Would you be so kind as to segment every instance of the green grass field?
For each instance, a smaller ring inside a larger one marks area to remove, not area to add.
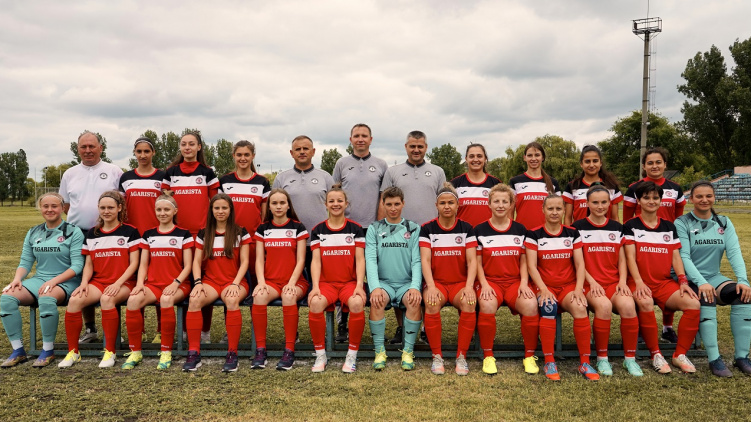
[[[296,367],[287,373],[274,370],[276,359],[271,359],[267,370],[251,371],[247,360],[242,360],[237,374],[220,373],[223,358],[206,359],[202,368],[193,375],[180,372],[181,361],[165,372],[156,372],[156,358],[147,358],[142,365],[129,372],[118,369],[100,370],[97,358],[87,358],[69,370],[62,371],[53,366],[38,371],[27,364],[0,372],[0,421],[94,419],[104,421],[170,420],[344,420],[562,420],[748,420],[751,379],[735,371],[733,379],[719,379],[710,375],[705,358],[692,359],[699,370],[695,375],[672,374],[664,377],[649,370],[647,361],[641,360],[646,375],[638,380],[628,376],[620,366],[622,359],[614,358],[615,376],[595,383],[587,382],[576,373],[576,362],[572,359],[558,362],[563,380],[559,383],[548,382],[543,375],[529,376],[523,372],[520,360],[502,359],[498,361],[499,375],[491,377],[482,374],[480,360],[470,362],[470,376],[460,377],[453,374],[453,359],[447,359],[447,374],[439,377],[430,374],[428,360],[418,360],[416,371],[404,373],[393,358],[384,372],[378,373],[370,369],[370,359],[360,359],[358,373],[347,375],[340,372],[341,360],[333,360],[324,374],[310,373],[311,358],[308,352],[299,352]],[[17,265],[21,243],[28,228],[43,221],[32,208],[2,207],[0,211],[0,288],[10,283]],[[732,218],[742,242],[746,262],[751,254],[751,216],[746,208],[720,208]],[[518,321],[504,309],[500,312],[498,342],[521,342]],[[729,307],[718,309],[720,348],[727,362],[732,356],[732,340],[728,323]],[[277,344],[282,338],[280,309],[270,309],[269,340]],[[444,321],[444,341],[456,341],[456,313],[447,309]],[[300,337],[303,342],[310,342],[306,313],[304,308],[301,312]],[[216,309],[213,336],[216,342],[223,333],[223,316]],[[153,310],[148,309],[146,322],[149,338],[155,333]],[[244,309],[243,342],[249,342],[249,311]],[[11,351],[6,337],[0,338],[0,357],[5,358]],[[573,342],[569,320],[564,319],[564,341]],[[617,316],[610,343],[618,342]],[[65,341],[62,317],[57,342]],[[390,318],[387,334],[394,333],[394,322]],[[363,342],[370,342],[368,327]],[[28,343],[28,326],[23,337]],[[125,360],[119,356],[117,367]],[[28,310],[21,312],[28,320]]]

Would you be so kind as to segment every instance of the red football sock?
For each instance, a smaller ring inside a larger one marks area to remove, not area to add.
[[[120,325],[120,318],[116,308],[110,309],[102,309],[101,313],[102,315],[102,323],[105,339],[105,349],[111,352],[115,352],[116,342],[116,338],[118,333],[118,329]],[[137,336],[141,337],[141,332],[139,332]]]
[[[458,336],[457,341],[458,345],[457,350],[457,356],[462,355],[466,357],[475,329],[477,318],[477,314],[474,312],[461,312],[458,324]],[[492,354],[492,342],[491,344],[491,356]]]
[[[140,309],[141,319],[144,320],[145,320],[145,307]],[[127,308],[126,310],[126,331],[127,329]],[[143,333],[141,334],[145,334],[145,330],[141,332]]]
[[[442,356],[441,346],[442,325],[440,313],[430,314],[424,314],[424,326],[431,350],[432,354]]]
[[[228,338],[228,352],[237,352],[242,328],[242,315],[241,310],[237,309],[238,310],[228,310],[225,319],[225,326]]]
[[[169,307],[163,308],[157,307],[157,309],[161,309],[161,318],[160,318],[162,330],[161,341],[161,351],[172,351],[172,345],[175,334],[176,324],[176,316],[174,307]]]
[[[359,349],[364,330],[365,324],[364,311],[356,313],[354,312],[350,312],[349,323],[349,350],[358,351]]]
[[[581,318],[574,318],[573,327],[574,335],[580,357],[580,363],[590,363],[591,343],[590,345],[591,339],[590,324],[588,316]]]
[[[525,351],[525,358],[533,356],[537,348],[539,331],[540,320],[539,316],[521,316],[521,330]]]
[[[282,306],[283,314],[283,322],[285,337],[285,348],[294,351],[299,321],[298,305],[290,305],[288,306]]]
[[[65,329],[68,346],[69,351],[75,351],[77,354],[79,350],[79,337],[83,326],[82,313],[81,311],[73,312],[66,311],[65,316]]]
[[[658,338],[658,332],[656,318],[653,310],[644,312],[639,311],[638,316],[639,324],[642,336],[648,349],[650,352],[651,357],[660,352]]]
[[[266,348],[267,330],[267,305],[254,305],[251,308],[251,320],[256,341],[256,348]]]
[[[155,308],[156,310],[156,315],[157,325],[156,332],[161,334],[162,330],[161,311],[161,307],[157,305]]]
[[[315,350],[325,350],[325,339],[326,323],[324,313],[322,312],[319,313],[309,312],[309,326],[314,347]]]
[[[593,329],[596,353],[598,358],[608,358],[608,347],[611,324],[611,319],[603,319],[595,317],[593,323]]]
[[[497,327],[496,324],[495,313],[479,313],[477,320],[477,329],[481,347],[483,354],[483,358],[492,357],[493,355],[493,345]]]
[[[141,310],[126,310],[126,328],[128,333],[129,347],[131,351],[141,351],[142,347],[142,335],[144,327],[144,319]]]
[[[684,311],[677,331],[678,339],[674,354],[673,356],[676,356],[687,353],[693,342],[696,336],[700,319],[700,310],[690,309]]]
[[[554,355],[556,331],[556,322],[555,318],[540,318],[539,323],[539,332],[543,354],[544,354],[545,363],[550,363],[555,362]]]
[[[201,332],[209,332],[211,328],[212,319],[213,315],[213,306],[206,306],[201,309],[202,317],[202,323]]]
[[[663,326],[673,326],[674,322],[674,317],[675,313],[672,311],[666,311],[668,310],[664,311],[663,312],[662,318],[663,322]]]
[[[629,358],[635,358],[636,351],[638,340],[639,322],[637,317],[627,318],[621,317],[621,333],[624,352],[624,357]]]
[[[202,319],[202,315],[201,311],[189,311],[186,315],[186,329],[188,340],[189,350],[192,351],[200,352],[200,340]]]

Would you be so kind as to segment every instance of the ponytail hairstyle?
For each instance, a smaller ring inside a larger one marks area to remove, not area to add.
[[[163,193],[156,199],[155,204],[160,201],[166,201],[172,204],[176,211],[178,210],[178,206],[176,200],[173,198],[172,193],[166,194],[168,193]],[[177,213],[174,214],[172,220],[175,225],[177,224]]]
[[[545,162],[546,156],[545,150],[541,144],[535,141],[533,141],[526,145],[524,152],[524,156],[528,150],[533,148],[540,151],[543,159],[540,167],[541,174],[543,178],[547,190],[549,194],[555,194],[555,188],[551,178],[545,171],[542,166]]]
[[[486,168],[488,160],[488,158],[487,153],[485,148],[482,144],[476,143],[470,143],[467,147],[465,153],[465,161],[466,161],[467,156],[471,148],[476,147],[482,149],[483,154],[485,157],[485,162],[483,165],[482,171],[487,174]]]
[[[205,157],[204,150],[205,145],[203,143],[200,131],[196,130],[189,130],[184,133],[180,139],[181,139],[187,136],[193,136],[197,141],[200,148],[197,153],[196,158],[199,164],[205,166],[203,167],[208,167]],[[178,165],[185,161],[180,150],[177,154],[170,165],[170,167]]]
[[[134,143],[134,151],[135,149],[139,143],[147,143],[152,151],[153,152],[155,152],[155,148],[150,138],[144,136],[140,136]]]
[[[41,201],[45,198],[49,196],[55,197],[60,203],[61,208],[63,207],[65,202],[62,196],[57,192],[46,192],[39,196],[36,203],[38,211],[39,210],[41,210]]]
[[[701,187],[708,187],[712,189],[713,195],[715,192],[715,187],[710,181],[706,180],[700,180],[693,183],[690,188],[690,197],[693,197],[694,189]],[[727,227],[727,221],[723,224],[719,218],[718,214],[716,212],[712,206],[710,209],[712,216],[712,218],[724,231]]]
[[[493,186],[490,190],[488,196],[488,202],[490,203],[492,197],[496,194],[504,193],[508,194],[511,206],[515,203],[515,194],[513,190],[507,184],[501,183]]]
[[[286,216],[292,220],[299,221],[299,219],[293,207],[292,203],[291,198],[287,191],[280,188],[276,188],[271,190],[268,196],[269,202],[272,195],[277,194],[283,194],[286,198],[289,207],[287,211]],[[267,205],[266,214],[265,212],[264,221],[271,222],[273,219],[273,214],[270,205]]]
[[[616,191],[620,190],[619,185],[620,184],[616,176],[611,172],[605,169],[601,151],[596,145],[585,145],[582,149],[580,156],[580,164],[582,163],[586,153],[593,152],[597,154],[601,164],[598,175],[601,180],[603,185],[609,189],[612,189]],[[581,187],[585,174],[583,170],[576,178],[572,180],[571,185],[572,189],[577,189]]]
[[[254,160],[256,153],[255,145],[251,142],[246,140],[240,140],[234,144],[232,152],[233,157],[238,148],[245,147],[249,149],[254,158],[251,162],[251,169],[253,173],[257,173]]]
[[[458,203],[458,196],[457,192],[453,186],[450,182],[444,182],[444,184],[442,188],[438,190],[436,197],[437,199],[440,195],[448,193],[452,195],[456,198]]]
[[[230,212],[226,224],[224,236],[224,257],[232,259],[234,254],[233,251],[234,247],[239,246],[239,238],[242,232],[242,228],[235,221],[235,212],[232,200],[226,193],[218,193],[210,200],[209,209],[206,226],[204,230],[204,251],[208,250],[210,253],[204,253],[202,260],[205,261],[209,259],[213,259],[213,246],[217,228],[217,221],[213,214],[213,204],[219,200],[225,200],[229,205]]]
[[[116,204],[120,206],[120,210],[118,213],[117,220],[121,223],[126,220],[127,216],[126,205],[125,199],[119,191],[115,190],[110,190],[102,193],[98,199],[97,204],[104,198],[110,198],[115,200]],[[96,234],[98,234],[104,223],[103,219],[98,215],[96,224],[94,228]]]
[[[327,191],[326,195],[326,199],[328,199],[328,195],[333,192],[341,192],[344,196],[345,200],[348,204],[348,197],[346,193],[343,189],[341,183],[335,183],[337,184],[332,185],[330,189]]]

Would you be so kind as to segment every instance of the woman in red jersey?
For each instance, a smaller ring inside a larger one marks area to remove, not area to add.
[[[189,231],[176,226],[177,204],[173,198],[167,195],[160,195],[155,204],[155,213],[160,225],[148,230],[143,235],[142,252],[136,285],[127,301],[126,323],[131,352],[126,362],[122,365],[122,369],[132,369],[142,361],[140,332],[144,329],[143,308],[147,305],[158,302],[162,310],[161,317],[165,335],[160,339],[161,345],[160,359],[157,369],[165,370],[171,366],[172,358],[171,350],[175,332],[176,318],[173,306],[183,300],[190,292],[190,284],[188,280],[191,271],[193,239]]]
[[[668,154],[666,150],[658,147],[648,149],[642,159],[642,166],[646,177],[630,185],[624,197],[623,218],[624,223],[635,216],[639,216],[641,212],[638,198],[635,193],[636,188],[645,181],[651,181],[663,189],[662,199],[657,214],[661,219],[673,222],[682,215],[686,202],[683,191],[677,183],[663,177],[667,168]],[[677,343],[677,335],[673,327],[674,316],[672,311],[664,311],[663,318],[662,338],[672,343]]]
[[[356,369],[356,360],[365,324],[364,307],[367,299],[364,289],[365,265],[364,249],[365,245],[364,233],[360,225],[345,218],[344,213],[348,204],[347,197],[340,184],[336,184],[326,194],[326,207],[329,215],[328,219],[320,223],[312,230],[310,246],[312,251],[311,275],[312,281],[312,289],[309,295],[309,324],[316,355],[316,359],[311,372],[323,372],[327,364],[327,357],[325,351],[325,323],[324,312],[329,305],[333,305],[337,299],[345,306],[349,308],[350,315],[349,324],[349,348],[341,371],[352,374]]]
[[[598,182],[604,186],[610,194],[610,207],[607,218],[617,222],[619,218],[618,205],[623,199],[617,178],[614,174],[606,170],[602,161],[602,155],[600,149],[593,145],[585,145],[580,155],[580,164],[582,171],[577,177],[566,186],[562,196],[566,203],[564,224],[570,225],[575,221],[583,219],[588,216],[587,196],[588,188]]]
[[[531,142],[525,148],[523,158],[527,166],[526,172],[510,179],[509,186],[514,190],[516,197],[516,221],[522,224],[529,230],[539,227],[546,221],[541,210],[543,201],[550,194],[560,194],[560,188],[556,179],[548,175],[542,167],[546,157],[543,146],[537,142]]]
[[[633,296],[627,285],[627,267],[623,245],[622,224],[608,218],[612,209],[610,199],[612,195],[607,187],[597,184],[589,188],[586,194],[589,216],[574,222],[573,227],[579,231],[583,244],[582,248],[586,271],[585,276],[590,288],[587,296],[589,308],[595,314],[593,326],[597,356],[596,368],[600,374],[610,376],[614,373],[608,359],[608,347],[611,324],[611,313],[614,308],[621,317],[621,333],[625,359],[623,365],[632,376],[643,376],[642,370],[635,360],[639,323]],[[643,306],[653,307],[652,299],[643,299],[647,301]]]
[[[495,374],[497,369],[493,355],[493,344],[496,331],[496,313],[501,304],[506,304],[513,314],[521,314],[521,330],[524,343],[525,356],[523,362],[525,372],[535,374],[540,372],[534,354],[537,347],[539,326],[539,318],[535,293],[529,286],[524,244],[526,233],[524,226],[510,219],[514,208],[514,193],[506,184],[498,184],[491,188],[489,194],[489,207],[492,212],[491,219],[478,225],[474,229],[477,240],[477,279],[475,289],[479,298],[479,311],[477,323],[480,345],[483,351],[483,373]]]
[[[206,163],[201,136],[199,131],[189,131],[180,139],[180,152],[167,170],[161,188],[167,193],[171,192],[181,211],[178,216],[177,225],[190,231],[194,238],[205,223],[209,214],[209,200],[215,196],[219,189],[219,182],[214,172]],[[203,309],[203,324],[201,336],[201,342],[210,342],[210,330],[213,310],[210,306]]]
[[[282,301],[283,321],[285,336],[285,350],[276,368],[280,370],[290,370],[294,362],[294,351],[299,319],[297,302],[303,298],[308,291],[309,285],[302,275],[305,262],[306,240],[309,236],[303,224],[299,222],[288,193],[282,189],[274,189],[268,197],[268,208],[265,218],[266,222],[260,225],[254,235],[256,246],[255,266],[258,283],[253,292],[253,304],[251,310],[253,329],[256,340],[256,349],[251,368],[256,369],[264,368],[267,362],[266,343],[267,321],[267,304],[281,297]]]
[[[580,234],[575,228],[562,225],[564,213],[564,201],[559,195],[549,195],[543,202],[544,225],[534,230],[528,231],[525,243],[529,276],[537,286],[541,317],[540,324],[540,337],[545,358],[544,373],[550,380],[560,380],[553,353],[558,306],[572,315],[574,336],[579,350],[580,360],[579,372],[588,380],[598,380],[599,376],[589,362],[591,333],[588,315],[585,283],[585,265],[581,249],[582,245]]]
[[[65,325],[69,351],[66,357],[58,366],[62,368],[71,366],[80,360],[78,345],[80,332],[83,324],[81,310],[85,307],[99,302],[101,306],[102,324],[105,337],[105,352],[99,367],[106,368],[114,366],[116,340],[121,321],[116,306],[126,300],[136,283],[135,276],[139,260],[139,247],[142,241],[136,228],[123,223],[126,213],[125,200],[118,191],[106,191],[98,199],[99,216],[96,226],[89,231],[83,244],[82,253],[86,258],[80,286],[72,293],[65,315]]]
[[[438,192],[436,206],[439,216],[423,225],[420,232],[420,248],[422,269],[424,281],[423,299],[425,306],[424,325],[433,356],[431,370],[433,374],[439,375],[445,373],[441,343],[442,324],[440,310],[448,302],[460,311],[455,372],[459,375],[467,375],[469,371],[466,356],[476,324],[476,296],[474,287],[477,270],[476,248],[477,243],[473,228],[470,224],[457,218],[458,196],[455,189],[447,182]]]
[[[465,159],[468,171],[452,180],[451,183],[457,191],[459,198],[458,218],[471,224],[473,227],[488,220],[491,214],[488,204],[488,195],[491,188],[502,182],[486,172],[487,156],[484,146],[473,142],[466,148]]]
[[[242,316],[239,305],[248,295],[249,287],[245,277],[249,263],[249,246],[251,238],[247,231],[236,223],[232,200],[225,193],[217,193],[210,202],[210,209],[205,228],[200,231],[196,238],[196,252],[193,260],[192,271],[194,278],[194,286],[191,292],[186,320],[189,349],[183,371],[194,371],[201,366],[200,346],[202,317],[200,309],[209,306],[218,299],[222,300],[227,308],[225,325],[228,338],[228,351],[222,372],[236,372],[238,367],[237,351],[242,327]]]
[[[695,338],[698,328],[700,316],[700,303],[696,294],[689,286],[680,254],[681,244],[674,223],[658,217],[663,195],[663,188],[652,181],[644,181],[634,191],[639,200],[641,215],[624,223],[625,249],[629,272],[635,285],[634,294],[636,298],[651,297],[662,311],[683,311],[683,316],[677,331],[677,343],[671,362],[684,372],[693,373],[695,368],[685,355]],[[643,309],[640,303],[639,317],[645,342],[649,339],[655,340],[657,328],[653,307],[649,309]],[[648,344],[654,369],[661,373],[670,373],[670,368],[659,350],[658,343]],[[672,279],[671,268],[676,273],[678,281]]]

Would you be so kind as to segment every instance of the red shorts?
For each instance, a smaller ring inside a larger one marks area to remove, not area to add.
[[[654,287],[652,286],[647,286],[651,289],[654,302],[659,308],[665,311],[666,303],[672,295],[681,289],[677,281],[672,280],[666,280]]]
[[[329,282],[319,283],[319,288],[321,293],[326,299],[329,306],[334,305],[337,300],[339,300],[343,309],[348,309],[348,301],[353,295],[357,285],[357,281],[351,281],[347,282]]]
[[[170,285],[161,283],[160,284],[150,283],[147,282],[145,285],[155,296],[158,304],[165,288]],[[178,288],[183,294],[186,299],[189,295],[191,290],[190,282],[186,280],[179,285]]]
[[[98,281],[91,281],[90,280],[89,285],[96,287],[102,293],[104,293],[104,290],[111,285],[112,285],[112,283],[108,284],[104,284]],[[125,287],[132,291],[133,289],[136,285],[136,281],[134,280],[129,280],[124,283],[121,287]]]
[[[266,280],[266,284],[273,289],[281,296],[283,287],[289,283],[283,282],[279,283],[272,281]],[[294,285],[302,290],[303,294],[307,294],[309,291],[309,284],[302,276]]]
[[[488,283],[495,293],[500,306],[504,304],[509,308],[513,315],[519,315],[515,307],[519,292],[520,282],[516,282],[511,284],[501,284],[488,280]],[[478,299],[482,289],[482,285],[477,281],[474,286]]]
[[[435,283],[436,287],[442,295],[446,298],[448,303],[453,303],[454,298],[461,293],[461,290],[467,285],[464,283],[457,283],[449,284]],[[423,289],[424,291],[425,287],[424,285]]]
[[[548,290],[555,295],[556,300],[559,304],[562,303],[566,296],[570,293],[574,292],[576,287],[576,283],[572,283],[562,286],[553,286],[555,287],[548,286]],[[584,296],[589,292],[589,287],[585,284],[583,290]],[[560,314],[563,310],[560,305],[558,308]]]
[[[232,285],[232,282],[224,284],[219,284],[211,280],[207,279],[202,279],[203,284],[212,288],[218,293],[221,299],[222,293],[224,290]],[[249,291],[249,284],[244,279],[239,283],[240,287],[244,288],[247,294]]]

